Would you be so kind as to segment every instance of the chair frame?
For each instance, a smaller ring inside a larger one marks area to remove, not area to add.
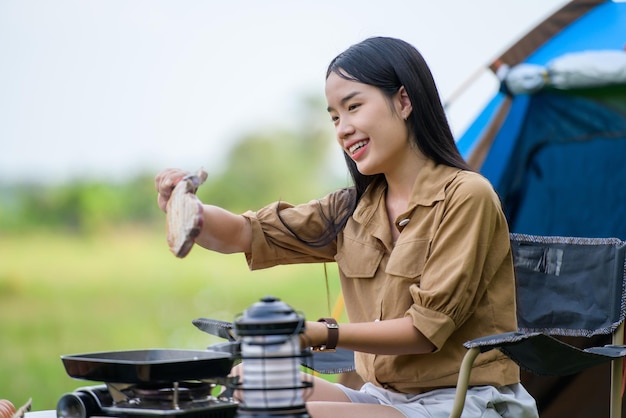
[[[622,306],[622,318],[620,322],[611,333],[612,344],[601,348],[588,349],[595,354],[599,351],[607,350],[609,353],[606,358],[599,361],[611,362],[610,391],[610,418],[622,418],[622,383],[624,378],[623,357],[626,356],[626,346],[624,342],[625,329],[623,317],[624,306]],[[461,417],[465,403],[472,367],[475,360],[480,353],[488,351],[494,348],[500,348],[507,345],[501,341],[494,343],[494,340],[489,340],[490,336],[484,338],[471,341],[464,343],[468,350],[462,362],[457,383],[455,399],[451,413],[449,418],[457,418]],[[522,237],[539,238],[541,237],[526,236],[515,234],[511,234],[512,237]],[[580,350],[571,346],[572,350],[581,351],[588,351],[586,350]],[[496,338],[506,334],[502,334],[495,336],[491,336]],[[542,334],[551,338],[550,334]],[[620,241],[615,239],[607,239],[611,240]],[[563,238],[561,237],[551,237],[554,238]],[[604,355],[603,351],[600,355]],[[625,267],[626,272],[626,262]]]

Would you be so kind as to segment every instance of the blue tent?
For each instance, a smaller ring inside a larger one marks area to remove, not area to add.
[[[626,107],[626,2],[575,0],[567,4],[532,30],[492,63],[490,67],[499,77],[502,87],[466,131],[458,140],[458,145],[464,157],[491,181],[502,199],[512,232],[545,235],[626,238]]]
[[[491,181],[501,198],[512,232],[541,235],[626,238],[626,57],[626,1],[575,0],[568,3],[519,40],[489,66],[500,82],[501,88],[456,142],[464,158]],[[578,375],[561,378],[536,376],[523,371],[521,380],[537,401],[542,418],[580,418],[608,416],[609,368],[598,366]],[[569,343],[581,347],[585,344],[603,345],[611,341],[588,341],[563,338]]]

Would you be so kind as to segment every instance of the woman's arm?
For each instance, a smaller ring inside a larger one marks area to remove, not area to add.
[[[203,205],[203,222],[201,231],[195,241],[199,245],[207,249],[226,254],[234,253],[251,252],[252,230],[249,221],[241,215],[237,215],[219,207],[210,205]]]
[[[435,351],[435,346],[418,330],[414,326],[410,316],[396,319],[362,323],[348,323],[339,325],[339,332],[338,347],[375,354],[390,355],[425,354]],[[327,343],[328,330],[324,323],[307,321],[305,333],[305,345],[319,346]]]
[[[210,205],[203,205],[203,219],[201,233],[196,237],[195,242],[204,248],[222,253],[250,252],[251,240],[252,233],[250,224],[243,216],[234,214],[224,209]],[[165,169],[155,177],[155,186],[158,193],[158,206],[165,212],[167,207],[167,203],[174,187],[189,172],[177,169]]]

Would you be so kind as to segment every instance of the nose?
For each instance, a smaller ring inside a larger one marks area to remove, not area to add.
[[[337,138],[341,140],[342,139],[348,138],[349,136],[355,132],[354,127],[350,122],[348,118],[342,118],[337,124],[336,126],[336,130]]]

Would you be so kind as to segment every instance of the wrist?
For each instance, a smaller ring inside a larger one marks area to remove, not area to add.
[[[339,326],[336,321],[332,318],[321,318],[316,322],[323,326],[322,330],[324,331],[325,335],[323,341],[326,341],[322,344],[318,345],[312,347],[314,351],[335,351],[336,347],[338,343],[339,333]]]

